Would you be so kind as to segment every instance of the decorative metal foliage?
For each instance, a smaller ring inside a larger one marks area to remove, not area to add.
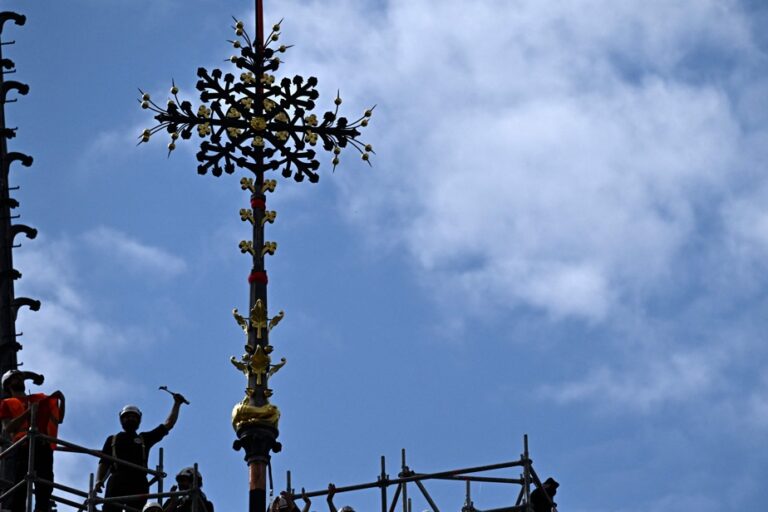
[[[169,152],[175,149],[178,138],[189,139],[195,131],[204,140],[197,155],[199,174],[205,174],[210,170],[214,176],[233,172],[238,167],[245,168],[257,174],[272,170],[281,170],[284,177],[293,176],[298,183],[307,177],[311,183],[319,180],[316,146],[333,153],[332,165],[337,166],[341,150],[351,145],[358,151],[362,159],[370,164],[371,146],[358,140],[360,130],[368,124],[374,108],[367,110],[355,121],[339,116],[340,96],[335,97],[335,109],[318,116],[312,112],[319,94],[315,89],[317,78],[297,76],[276,81],[274,74],[281,64],[280,57],[290,46],[271,47],[280,38],[280,23],[274,25],[263,46],[251,41],[240,20],[235,22],[234,29],[238,38],[231,42],[241,55],[231,57],[230,61],[241,71],[239,79],[230,73],[224,74],[218,69],[198,68],[199,80],[196,85],[202,103],[196,110],[190,102],[179,100],[179,90],[174,83],[165,108],[158,105],[142,90],[140,101],[142,108],[154,111],[158,125],[141,133],[140,143],[149,141],[151,136],[164,129],[170,134]]]

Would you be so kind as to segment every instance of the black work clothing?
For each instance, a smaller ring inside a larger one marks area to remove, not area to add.
[[[193,512],[193,497],[186,496],[169,501],[169,506],[165,507],[164,512]],[[214,506],[207,498],[204,493],[200,490],[196,511],[194,512],[214,512]]]
[[[139,433],[120,432],[107,438],[102,451],[103,453],[146,468],[150,448],[156,444],[168,434],[168,430],[163,424],[150,431]],[[110,476],[106,483],[105,498],[134,495],[146,495],[149,491],[149,485],[146,472],[117,463],[112,463]],[[141,510],[146,503],[146,497],[132,500],[124,501],[125,505]],[[103,512],[119,512],[124,509],[120,503],[111,502],[103,505]]]
[[[52,482],[54,477],[53,470],[53,451],[48,441],[39,440],[35,442],[34,459],[34,470],[37,477]],[[28,471],[29,453],[29,443],[25,442],[15,450],[12,459],[14,467],[14,483],[24,480]],[[50,510],[52,486],[38,481],[34,485],[35,505],[34,512],[46,512]],[[7,498],[3,508],[8,508],[13,512],[26,512],[26,485],[22,485]]]
[[[539,487],[532,492],[530,496],[531,503],[533,507],[534,512],[551,512],[554,501],[553,497],[556,491],[548,489],[545,495],[545,488]],[[549,500],[547,497],[549,494]]]

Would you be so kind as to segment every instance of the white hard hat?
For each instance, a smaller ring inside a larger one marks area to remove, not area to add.
[[[343,507],[342,508],[339,512],[355,512],[353,508],[350,506],[347,505]]]
[[[147,512],[162,511],[163,507],[157,502],[149,502],[143,507],[142,512]]]
[[[137,414],[140,420],[142,416],[142,414],[140,410],[137,406],[133,405],[125,405],[121,410],[119,414],[119,418],[122,418],[125,414],[132,413]]]
[[[17,375],[24,375],[22,374],[24,373],[19,370],[15,369],[12,369],[5,372],[2,377],[0,384],[1,385],[4,390],[5,390],[7,381]]]
[[[273,503],[276,505],[278,511],[279,510],[288,509],[289,503],[283,496],[279,496],[277,497],[276,497]]]

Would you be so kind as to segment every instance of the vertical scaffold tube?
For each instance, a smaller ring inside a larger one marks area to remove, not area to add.
[[[163,494],[164,490],[164,483],[163,479],[164,471],[164,452],[162,447],[160,447],[158,457],[158,465],[156,466],[158,482],[158,494]],[[161,496],[157,501],[162,505],[164,500]]]
[[[408,504],[407,487],[407,483],[403,481],[402,486],[402,504],[403,512],[408,512]],[[406,477],[408,472],[407,470],[406,459],[406,451],[403,447],[401,450],[401,476]]]
[[[35,447],[37,440],[37,430],[36,426],[37,416],[38,404],[32,404],[30,414],[30,424],[28,434],[28,468],[26,478],[27,482],[26,489],[26,508],[27,512],[32,512],[33,508],[32,498],[35,475]]]
[[[528,437],[526,433],[524,436],[524,451],[523,455],[524,471],[523,475],[524,483],[524,491],[526,506],[526,512],[533,512],[532,506],[530,502],[530,480],[531,482],[530,468],[531,466],[529,458],[528,441]]]
[[[379,477],[379,482],[381,486],[381,512],[387,512],[387,506],[388,502],[387,495],[387,482],[386,465],[385,456],[381,456],[381,473]]]
[[[95,507],[94,500],[96,495],[95,490],[94,478],[94,474],[90,472],[89,477],[89,486],[87,504],[87,512],[95,512]]]

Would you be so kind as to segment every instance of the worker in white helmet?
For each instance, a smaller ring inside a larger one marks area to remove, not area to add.
[[[103,454],[146,468],[150,449],[169,433],[177,421],[181,404],[187,402],[181,394],[173,394],[174,402],[166,421],[150,431],[138,432],[142,417],[140,409],[134,405],[127,405],[119,412],[119,419],[123,430],[107,438],[102,449]],[[150,491],[146,471],[110,461],[101,458],[98,466],[95,486],[98,493],[106,482],[105,498],[146,494]],[[102,512],[120,512],[127,506],[140,510],[146,505],[146,498],[138,498],[118,503],[114,502],[104,503]]]
[[[328,488],[327,501],[329,508],[330,512],[355,512],[352,507],[347,505],[338,510],[333,502],[333,498],[336,492],[336,488],[334,484],[329,484]]]
[[[282,491],[273,501],[269,508],[269,512],[299,512],[299,509],[292,497],[289,493]],[[304,506],[301,510],[301,512],[309,512],[311,502],[302,488],[302,495],[304,502]]]
[[[50,395],[42,393],[26,394],[25,380],[30,380],[37,385],[44,383],[44,377],[36,373],[11,369],[3,375],[0,383],[5,398],[0,403],[0,418],[3,428],[3,435],[8,437],[11,442],[20,441],[26,437],[29,429],[32,405],[36,405],[35,426],[40,433],[57,438],[58,426],[64,419],[65,399],[62,391],[56,391]],[[53,450],[56,444],[39,439],[35,442],[34,463],[36,476],[53,483]],[[14,464],[14,483],[25,480],[28,470],[29,452],[30,444],[26,439],[11,454]],[[47,512],[50,508],[51,485],[36,482],[34,490],[35,496],[35,512]],[[26,487],[22,486],[4,500],[2,508],[14,512],[24,512],[26,508]]]

